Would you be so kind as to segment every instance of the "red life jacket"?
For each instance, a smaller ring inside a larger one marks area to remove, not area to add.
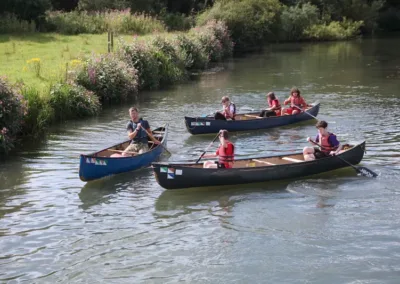
[[[338,148],[333,146],[332,146],[329,141],[330,136],[335,134],[331,133],[328,133],[330,134],[326,136],[323,136],[319,135],[320,145],[324,148],[321,148],[321,151],[327,153],[332,152],[330,151],[334,151]]]
[[[229,109],[232,104],[233,108],[233,111],[232,116],[228,115],[224,110],[224,113],[223,113],[226,119],[227,118],[234,119],[236,115],[236,108],[235,104],[231,102],[229,106]]]
[[[274,111],[281,110],[281,106],[278,100],[276,99],[274,100],[268,101],[269,106],[270,108],[274,106],[274,101],[275,103],[275,104],[278,108]]]
[[[305,108],[305,102],[303,98],[299,96],[296,97],[292,96],[291,99],[291,105],[292,107],[295,106],[302,108],[304,106]]]
[[[221,144],[217,150],[216,154],[218,155],[219,159],[219,163],[225,165],[225,168],[232,168],[232,163],[234,160],[234,144],[228,141],[227,143],[227,147],[225,149],[225,155],[222,151],[223,146]]]

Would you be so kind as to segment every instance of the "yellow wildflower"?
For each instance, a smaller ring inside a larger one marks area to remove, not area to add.
[[[73,59],[75,60],[71,60],[70,63],[71,67],[75,67],[80,65],[81,63],[82,65],[82,61],[77,59]]]

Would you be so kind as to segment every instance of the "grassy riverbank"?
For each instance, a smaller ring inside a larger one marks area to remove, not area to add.
[[[74,60],[81,60],[93,53],[106,53],[108,48],[107,41],[107,34],[85,34],[70,36],[51,33],[33,33],[35,34],[15,35],[0,35],[0,60],[2,63],[0,66],[0,74],[6,75],[10,82],[19,82],[36,89],[42,92],[47,89],[51,83],[62,81],[65,76],[66,68],[66,63],[70,64]],[[120,37],[127,41],[132,41],[132,36],[123,35]],[[32,58],[40,59],[36,69],[33,65]],[[117,49],[119,41],[115,38],[114,48]]]
[[[148,5],[141,7],[132,6],[133,10],[114,10],[114,5],[101,7],[98,12],[84,3],[71,12],[60,12],[52,10],[51,5],[44,5],[42,11],[36,15],[20,14],[21,9],[15,7],[0,17],[0,33],[14,33],[0,36],[0,100],[0,154],[9,152],[18,138],[27,135],[39,136],[48,125],[67,119],[96,115],[104,104],[123,101],[135,95],[138,91],[156,89],[187,80],[191,72],[206,69],[210,62],[220,62],[231,56],[233,51],[242,53],[261,48],[265,43],[291,41],[313,41],[350,39],[359,36],[362,31],[375,31],[383,3],[378,1],[366,2],[361,5],[353,3],[344,10],[339,5],[332,11],[331,6],[318,6],[308,3],[274,0],[217,0],[206,6],[198,3],[190,8],[200,12],[197,16],[186,14],[168,14],[165,9],[175,11],[179,7],[170,7],[167,2],[158,7],[154,1],[145,1]],[[112,31],[126,35],[114,40],[116,52],[107,53],[107,35],[103,31]],[[186,30],[180,33],[164,33],[171,30]],[[61,33],[39,33],[38,30]],[[59,34],[78,34],[73,36]]]
[[[130,97],[134,97],[138,91],[156,89],[189,79],[190,72],[206,69],[210,62],[219,62],[232,55],[233,44],[226,26],[223,22],[209,21],[203,26],[194,28],[184,33],[155,34],[143,36],[125,36],[115,39],[115,52],[107,53],[106,35],[61,36],[54,34],[36,34],[24,37],[5,37],[2,44],[6,51],[1,55],[4,62],[8,62],[0,70],[8,76],[0,79],[0,154],[10,152],[17,138],[26,135],[38,136],[50,124],[68,119],[96,115],[104,104],[124,101]]]

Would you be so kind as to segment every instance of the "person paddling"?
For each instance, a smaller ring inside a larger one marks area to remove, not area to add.
[[[284,101],[284,105],[286,105],[290,103],[290,107],[286,109],[282,109],[281,115],[287,114],[291,114],[293,115],[301,112],[301,110],[306,110],[307,104],[304,99],[300,94],[300,90],[298,88],[294,87],[293,86],[290,93],[290,97]]]
[[[266,117],[277,116],[281,114],[281,106],[278,100],[273,92],[269,92],[267,95],[267,100],[269,108],[262,110],[259,116],[262,117]]]
[[[131,120],[127,124],[126,128],[128,133],[128,137],[131,141],[130,145],[126,148],[122,154],[122,156],[127,156],[131,155],[131,152],[135,152],[141,154],[149,150],[148,143],[148,137],[156,144],[162,143],[156,139],[152,134],[148,121],[140,118],[138,110],[136,107],[132,107],[129,109],[129,113]]]
[[[236,107],[234,103],[230,101],[229,97],[225,96],[223,96],[221,100],[222,106],[223,106],[223,110],[221,111],[217,111],[214,117],[216,118],[214,119],[231,120],[235,120],[236,112]]]
[[[331,155],[337,155],[342,150],[342,146],[337,139],[336,135],[327,131],[328,123],[325,121],[319,121],[316,125],[317,130],[318,128],[318,133],[314,141],[323,147],[305,147],[303,150],[304,160],[309,161],[330,156]],[[312,141],[309,136],[307,139],[308,143]]]
[[[220,144],[215,154],[207,154],[202,157],[205,158],[211,158],[218,157],[219,159],[217,162],[209,161],[204,162],[203,167],[204,168],[226,168],[228,169],[233,167],[234,159],[234,145],[233,143],[229,141],[229,135],[227,130],[220,130],[219,135]]]

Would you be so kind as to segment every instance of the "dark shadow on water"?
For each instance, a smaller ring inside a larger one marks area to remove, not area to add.
[[[151,168],[145,168],[139,170],[120,174],[92,181],[85,184],[78,195],[82,203],[79,207],[85,210],[89,209],[93,206],[98,205],[104,203],[108,203],[110,199],[112,199],[114,195],[121,191],[125,191],[132,187],[132,184],[136,181],[140,179],[145,175],[151,174]]]
[[[165,190],[157,199],[155,205],[156,211],[184,210],[187,214],[197,209],[189,207],[207,204],[213,202],[218,202],[222,207],[227,206],[232,206],[236,203],[244,199],[244,196],[251,194],[263,193],[267,192],[276,198],[277,193],[283,197],[288,195],[286,188],[290,181],[275,181],[275,182],[238,185],[217,187],[194,188],[174,190]]]

